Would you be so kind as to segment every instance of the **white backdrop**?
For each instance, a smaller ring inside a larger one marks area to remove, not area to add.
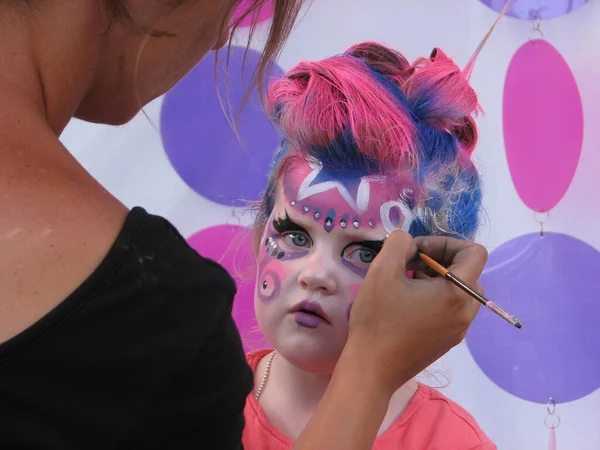
[[[278,63],[285,71],[303,59],[320,59],[340,52],[351,45],[364,40],[377,40],[398,49],[410,59],[426,55],[435,47],[440,47],[460,65],[464,65],[497,14],[476,0],[314,0],[313,5],[296,28]],[[62,140],[80,162],[104,185],[127,206],[141,205],[153,213],[165,216],[175,224],[185,237],[205,227],[231,221],[231,208],[210,202],[189,188],[172,168],[165,154],[159,132],[144,116],[140,115],[127,125],[115,128],[72,121],[64,132]],[[600,220],[600,200],[594,195],[600,187],[600,125],[600,1],[594,0],[573,12],[540,24],[546,39],[562,53],[575,76],[583,101],[585,128],[583,149],[578,169],[570,189],[545,224],[545,230],[565,232],[600,250],[600,232],[597,224]],[[521,202],[511,181],[503,145],[502,122],[502,90],[508,63],[517,49],[531,34],[531,23],[507,17],[502,19],[478,60],[472,80],[486,114],[479,121],[481,139],[476,153],[485,183],[485,205],[488,218],[478,240],[491,249],[516,236],[539,230],[530,210]],[[450,378],[450,385],[442,391],[470,411],[501,450],[540,450],[548,448],[549,431],[544,425],[546,406],[522,400],[502,390],[481,371],[463,343],[435,365]],[[558,449],[581,450],[600,450],[600,390],[581,399],[556,407],[563,422],[557,430]],[[162,99],[158,99],[145,109],[152,122],[158,127]],[[248,214],[241,221],[249,223]]]

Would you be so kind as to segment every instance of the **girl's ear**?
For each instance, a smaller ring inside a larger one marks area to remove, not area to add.
[[[266,224],[265,222],[261,220],[260,223],[256,223],[254,226],[253,231],[253,248],[255,256],[256,257],[260,248],[261,239],[265,229]]]

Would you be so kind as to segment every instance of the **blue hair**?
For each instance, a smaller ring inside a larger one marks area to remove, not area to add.
[[[427,111],[435,110],[435,94],[441,92],[439,86],[424,95],[412,96],[428,101],[425,105],[411,103],[405,94],[397,74],[393,75],[386,71],[390,61],[404,64],[401,56],[382,46],[370,43],[335,58],[359,61],[366,68],[372,84],[384,89],[395,99],[398,110],[412,118],[414,125],[414,160],[408,169],[421,191],[402,196],[412,210],[418,207],[418,213],[409,230],[412,236],[431,235],[446,235],[461,238],[472,238],[477,231],[482,197],[479,176],[465,149],[475,143],[461,142],[459,128],[446,129],[428,120]],[[298,136],[289,137],[282,129],[282,142],[273,158],[267,186],[261,203],[262,221],[266,220],[273,210],[277,183],[288,164],[294,157],[319,160],[328,174],[341,180],[350,178],[354,179],[381,173],[390,174],[400,171],[405,175],[407,168],[406,161],[399,161],[395,166],[388,160],[379,160],[363,152],[358,144],[360,137],[353,134],[352,128],[348,122],[327,145],[308,145],[302,148],[294,147],[288,142],[298,142]],[[297,101],[297,98],[278,97],[278,101],[273,103],[271,116],[276,124],[287,114],[300,114],[303,110],[289,108],[285,101]],[[311,66],[307,65],[305,76],[297,72],[288,81],[302,80],[295,85],[286,85],[286,90],[300,89],[304,93],[312,88],[309,82]],[[328,89],[343,89],[335,84],[335,76],[327,78]],[[348,109],[354,106],[347,101],[333,106]],[[374,46],[377,59],[369,59],[370,46]],[[318,90],[305,97],[305,102],[311,102]],[[475,126],[465,120],[463,128]],[[355,132],[360,133],[361,128],[354,126]],[[471,135],[476,137],[476,130],[472,130]],[[353,79],[346,79],[345,83],[351,83]],[[277,83],[271,88],[277,91]],[[382,128],[382,135],[388,131]]]

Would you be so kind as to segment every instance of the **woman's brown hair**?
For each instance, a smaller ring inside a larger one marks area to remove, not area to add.
[[[272,66],[278,57],[293,27],[298,15],[304,4],[311,0],[271,0],[251,0],[243,14],[239,15],[233,23],[221,23],[222,30],[229,27],[232,35],[248,17],[252,17],[264,7],[270,7],[271,2],[274,9],[268,36],[263,49],[261,57],[254,73],[248,90],[257,87],[261,97],[264,92],[265,82]],[[130,11],[126,0],[103,0],[106,11],[110,17],[121,21],[137,29],[140,25],[135,23]],[[229,18],[231,12],[240,4],[241,0],[228,0],[226,15]],[[170,3],[170,6],[174,9],[186,2],[200,0],[162,0]],[[155,36],[163,34],[160,30],[139,29],[143,32]],[[253,21],[249,31],[248,46],[253,36],[257,22]],[[36,0],[24,0],[31,2]]]

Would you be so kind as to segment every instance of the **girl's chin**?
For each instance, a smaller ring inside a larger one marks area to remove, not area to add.
[[[306,339],[296,339],[292,342],[281,343],[281,345],[276,346],[277,352],[291,364],[303,372],[326,375],[330,375],[333,371],[341,354],[342,349],[332,348],[325,339],[316,339],[314,337]]]

